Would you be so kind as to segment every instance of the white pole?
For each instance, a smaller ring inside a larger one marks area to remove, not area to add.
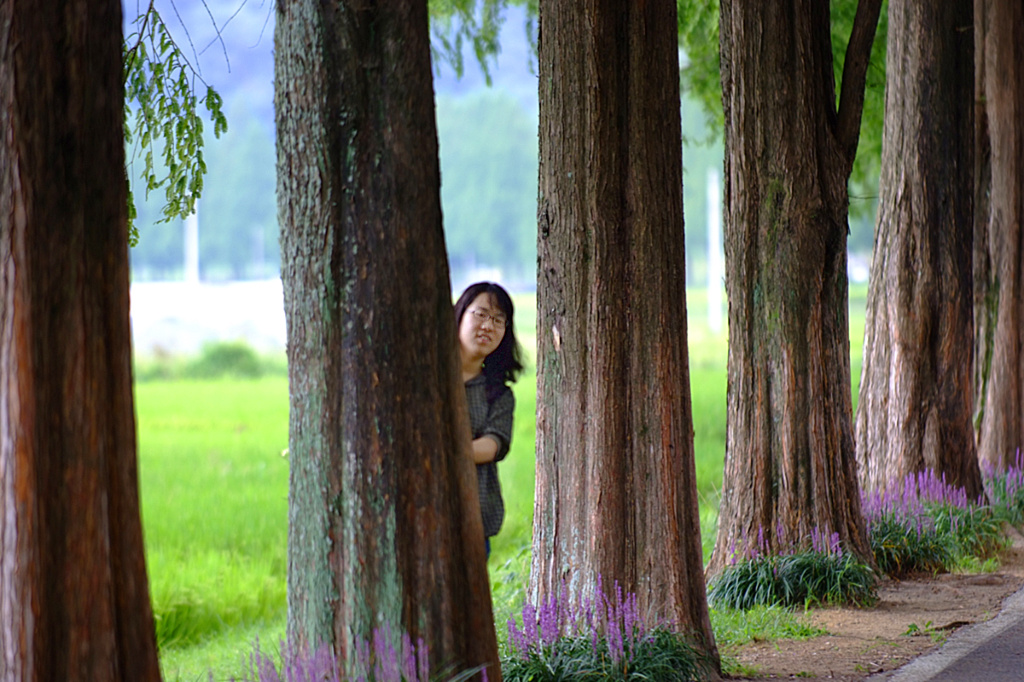
[[[186,283],[198,284],[200,280],[199,269],[199,235],[198,206],[197,202],[194,212],[185,219],[184,224],[184,278]]]
[[[707,234],[708,244],[707,267],[708,278],[707,287],[707,319],[709,329],[714,333],[719,333],[722,328],[722,316],[724,269],[724,261],[721,224],[722,212],[719,170],[711,166],[707,172],[707,215],[708,225]]]

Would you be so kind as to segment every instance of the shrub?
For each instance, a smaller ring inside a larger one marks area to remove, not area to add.
[[[557,680],[603,681],[648,680],[652,682],[668,682],[709,679],[714,664],[696,648],[692,640],[663,623],[649,629],[639,616],[635,594],[624,595],[616,583],[614,601],[605,598],[599,578],[595,598],[571,604],[564,585],[561,598],[553,597],[539,608],[527,603],[522,610],[522,629],[518,626],[514,618],[510,619],[507,652],[503,660],[503,678],[509,682],[553,682]]]
[[[262,375],[263,370],[260,359],[256,353],[249,345],[242,341],[224,342],[220,341],[204,344],[200,356],[188,364],[186,368],[186,375],[191,378],[200,378],[204,379],[225,377],[244,378],[257,378]]]

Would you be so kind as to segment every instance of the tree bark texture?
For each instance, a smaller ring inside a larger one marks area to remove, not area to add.
[[[593,595],[598,577],[609,590],[615,582],[638,595],[641,610],[648,619],[665,619],[693,632],[714,660],[718,660],[708,616],[702,567],[688,371],[681,166],[681,141],[675,7],[671,0],[657,0],[645,3],[545,2],[540,6],[540,178],[539,223],[537,476],[530,596],[536,602],[559,593],[563,580],[575,599]]]
[[[375,4],[292,0],[278,3],[276,31],[276,111],[278,138],[278,190],[291,397],[288,616],[289,641],[307,654],[327,645],[344,661],[349,674],[360,673],[355,646],[383,625],[427,643],[435,672],[444,664],[459,671],[487,663],[489,680],[500,677],[464,391],[458,373],[455,329],[440,209],[438,156],[425,2]]]
[[[909,0],[889,0],[888,65],[879,212],[867,306],[862,375],[856,423],[856,447],[861,483],[866,489],[880,490],[928,467],[965,490],[972,499],[983,493],[971,419],[973,395],[971,379],[973,348],[972,280],[973,66],[972,0],[920,3]]]
[[[68,0],[64,2],[0,2],[0,286],[0,678],[7,680],[159,680],[156,639],[145,566],[138,491],[129,316],[129,273],[123,119],[121,4],[116,0]]]
[[[718,533],[709,569],[712,574],[763,537],[769,551],[807,545],[814,532],[837,533],[843,547],[872,562],[860,507],[852,431],[846,254],[848,194],[846,187],[858,135],[864,76],[879,4],[861,2],[846,59],[844,95],[836,112],[827,4],[806,0],[766,3],[743,0],[722,0],[720,23],[721,63],[725,125],[725,246],[729,325],[726,455]]]
[[[1024,27],[1024,10],[1019,4],[990,0],[975,0],[976,173],[974,255],[975,389],[975,425],[979,460],[983,466],[1001,470],[1014,464],[1024,441],[1024,355],[1022,329],[1024,322],[1024,251],[1021,234],[1024,217],[1024,131],[1020,125],[1024,114],[1024,45],[1020,40]]]

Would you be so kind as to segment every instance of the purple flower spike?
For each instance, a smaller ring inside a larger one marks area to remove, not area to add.
[[[525,641],[527,649],[531,649],[537,647],[537,636],[538,626],[537,613],[535,607],[531,604],[527,603],[524,607],[522,612]]]
[[[402,675],[404,679],[410,682],[417,679],[417,668],[415,651],[408,633],[403,633],[401,646],[402,648]]]
[[[541,645],[545,647],[553,646],[558,637],[559,633],[558,620],[559,622],[558,603],[555,597],[551,597],[542,607],[540,613],[540,631]]]
[[[429,678],[429,666],[428,649],[425,642],[421,637],[417,641],[417,646],[418,678],[419,682],[428,682]]]

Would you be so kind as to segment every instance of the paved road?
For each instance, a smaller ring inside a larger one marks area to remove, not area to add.
[[[870,677],[869,682],[885,680],[889,682],[983,682],[1024,681],[1024,587],[1005,600],[999,615],[991,620],[962,629],[949,638],[941,648],[917,659],[898,669]]]

